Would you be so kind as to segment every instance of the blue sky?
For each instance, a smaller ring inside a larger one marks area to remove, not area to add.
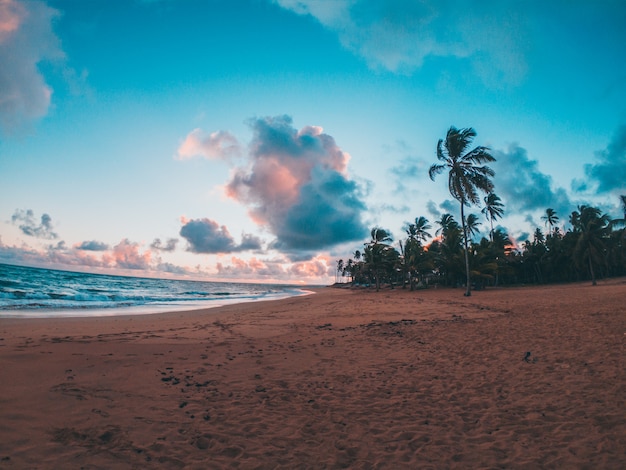
[[[568,215],[581,203],[597,205],[614,217],[621,215],[618,196],[626,190],[626,5],[621,1],[512,1],[220,0],[30,1],[0,0],[0,262],[132,274],[314,283],[332,281],[336,261],[362,248],[374,225],[390,229],[396,242],[404,236],[403,225],[423,215],[433,223],[446,211],[458,217],[458,204],[447,194],[445,177],[430,181],[426,170],[435,160],[435,147],[450,126],[476,128],[476,145],[489,145],[495,158],[495,190],[505,204],[505,217],[498,222],[516,240],[523,240],[544,223],[539,219],[547,207],[555,208],[566,230]]]

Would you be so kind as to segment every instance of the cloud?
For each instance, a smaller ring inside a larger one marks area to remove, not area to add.
[[[178,266],[171,263],[160,263],[155,267],[159,271],[166,272],[172,274],[177,274],[182,275],[189,274],[189,270],[183,267]]]
[[[141,244],[124,239],[112,248],[103,243],[96,241],[86,241],[68,248],[64,241],[49,245],[42,249],[33,248],[24,243],[19,246],[5,246],[0,238],[0,261],[18,265],[51,266],[61,268],[72,268],[87,267],[94,268],[101,272],[105,270],[116,272],[116,270],[137,270],[153,272],[165,272],[175,274],[189,274],[189,269],[164,262],[150,250],[141,250]]]
[[[109,249],[109,246],[104,243],[93,240],[91,241],[84,241],[74,247],[79,250],[90,251],[105,251]]]
[[[622,194],[626,191],[626,124],[618,128],[612,140],[605,150],[595,152],[595,156],[599,163],[585,165],[584,169],[586,174],[589,179],[597,188],[597,192],[602,193],[608,193],[616,190]],[[583,190],[588,189],[584,183],[577,182],[579,190]]]
[[[185,139],[179,147],[177,153],[177,158],[181,160],[189,159],[200,156],[209,159],[228,159],[232,157],[238,157],[241,153],[241,146],[235,137],[226,131],[219,131],[211,133],[207,136],[199,129],[195,129],[187,135]]]
[[[335,267],[331,265],[328,259],[317,258],[309,261],[294,263],[290,266],[289,271],[292,274],[298,277],[313,278],[317,277],[322,278],[329,276],[333,276],[335,272]]]
[[[334,275],[334,268],[327,257],[317,256],[311,260],[291,263],[286,259],[281,257],[276,259],[264,260],[254,257],[248,260],[246,260],[236,257],[232,257],[229,264],[217,263],[216,268],[218,275],[223,278],[238,278],[257,279],[261,278],[270,279],[296,279],[300,280],[308,278],[324,278]]]
[[[543,211],[548,208],[552,208],[560,215],[568,214],[571,209],[572,204],[564,188],[553,188],[551,177],[543,173],[539,169],[537,161],[529,158],[526,150],[516,144],[512,144],[507,151],[492,151],[496,161],[490,165],[496,172],[494,180],[496,193],[505,201],[505,211],[509,214],[523,212]]]
[[[217,272],[221,277],[244,278],[279,278],[284,277],[285,272],[283,263],[261,260],[255,257],[248,260],[244,260],[233,256],[229,265],[217,262],[216,267]]]
[[[14,225],[17,224],[22,233],[29,236],[46,239],[55,239],[59,237],[53,230],[51,217],[47,214],[42,215],[39,223],[36,221],[33,210],[16,210],[11,220]]]
[[[427,212],[433,217],[433,220],[438,218],[444,214],[451,214],[458,219],[460,216],[460,206],[458,201],[451,199],[447,199],[438,204],[431,200],[427,201],[426,208]]]
[[[150,246],[150,248],[156,250],[156,251],[171,252],[175,251],[177,244],[179,240],[175,238],[168,238],[164,245],[160,238],[156,238]]]
[[[437,204],[434,201],[430,200],[427,203],[426,208],[428,212],[433,218],[437,218],[441,216],[441,211],[437,208]]]
[[[124,239],[111,250],[107,247],[100,257],[90,253],[97,250],[89,250],[80,246],[96,248],[100,245],[105,245],[98,242],[85,242],[69,249],[64,241],[49,245],[44,250],[35,249],[24,243],[20,247],[3,245],[0,241],[0,260],[4,262],[38,266],[73,267],[112,268],[151,270],[152,254],[148,251],[141,253],[139,249],[139,244]]]
[[[469,59],[475,71],[492,84],[503,80],[509,83],[517,83],[524,77],[527,69],[524,46],[528,43],[526,23],[527,9],[518,7],[516,2],[486,1],[477,3],[470,0],[458,0],[447,2],[439,0],[390,0],[374,2],[367,0],[336,0],[332,2],[320,2],[316,0],[274,0],[282,7],[301,15],[310,15],[318,20],[323,26],[337,34],[340,41],[345,48],[365,59],[372,68],[383,68],[393,72],[410,73],[421,67],[426,59],[432,57],[453,57],[459,59]]]
[[[458,213],[460,216],[460,205],[457,200],[447,199],[445,200],[439,204],[439,206],[444,212],[445,213],[449,213],[453,214]]]
[[[120,243],[114,246],[112,252],[103,255],[102,260],[107,265],[125,269],[140,269],[145,270],[150,269],[152,256],[151,251],[139,252],[139,243],[131,242],[127,239],[122,239]]]
[[[50,105],[52,90],[46,83],[38,68],[38,64],[43,61],[60,59],[64,57],[59,41],[52,29],[52,22],[58,16],[58,12],[39,1],[19,2],[15,0],[1,0],[0,5],[0,75],[0,132],[7,134],[18,130],[31,121],[46,114]]]
[[[406,194],[407,191],[416,191],[420,186],[418,180],[427,179],[429,165],[423,159],[409,156],[403,158],[398,164],[390,168],[389,171],[394,179],[395,181],[395,186],[394,193],[399,194]]]
[[[259,238],[251,234],[242,233],[242,239],[241,243],[236,251],[247,251],[258,250],[262,249],[262,244],[260,238]]]
[[[62,240],[54,244],[52,244],[48,246],[48,250],[51,251],[66,251],[67,249],[66,241]]]
[[[250,150],[248,166],[235,168],[230,181],[226,186],[226,195],[248,206],[250,215],[256,223],[266,228],[277,237],[272,246],[283,250],[314,250],[348,241],[360,239],[368,232],[360,218],[365,208],[361,187],[354,181],[349,179],[346,172],[349,155],[337,146],[334,139],[319,127],[307,126],[298,131],[293,126],[289,115],[256,119],[250,122],[254,135]]]
[[[413,179],[424,178],[427,174],[429,166],[424,160],[414,157],[405,157],[399,164],[391,168],[389,171],[400,180]]]
[[[244,234],[242,238],[242,243],[237,245],[226,226],[221,226],[216,222],[207,218],[199,219],[185,220],[183,226],[180,231],[180,235],[188,241],[189,245],[188,250],[195,253],[228,253],[249,250],[256,250],[261,249],[261,242],[258,238],[251,235]]]
[[[384,212],[396,214],[405,214],[411,212],[412,208],[405,204],[400,205],[396,205],[387,203],[383,203],[379,205],[373,210],[376,212]]]

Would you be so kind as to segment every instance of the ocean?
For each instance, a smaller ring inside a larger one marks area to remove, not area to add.
[[[145,278],[94,274],[0,264],[0,317],[22,317],[26,318],[108,316],[132,314],[146,314],[214,307],[242,302],[277,299],[308,294],[306,290],[292,285],[225,282],[214,282]]]

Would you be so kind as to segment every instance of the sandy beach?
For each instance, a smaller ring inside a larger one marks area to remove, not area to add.
[[[595,288],[586,283],[555,286],[489,289],[464,298],[462,289],[388,290],[317,289],[315,295],[190,312],[139,316],[60,319],[0,319],[0,468],[75,469],[185,469],[482,468],[561,468],[626,469],[626,278],[602,281]]]

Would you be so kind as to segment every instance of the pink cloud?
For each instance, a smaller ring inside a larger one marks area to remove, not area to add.
[[[351,156],[339,147],[332,136],[325,133],[322,127],[308,125],[299,130],[293,127],[291,117],[284,115],[249,120],[254,136],[248,148],[247,164],[232,168],[230,180],[222,187],[226,196],[247,206],[251,220],[277,237],[271,247],[291,251],[311,251],[346,242],[360,239],[367,234],[367,228],[361,219],[366,209],[363,188],[348,176],[346,169]],[[210,159],[228,158],[240,154],[241,148],[235,137],[225,131],[213,132],[207,136],[201,129],[193,129],[178,148],[178,159],[185,159],[200,156]],[[182,220],[185,227],[190,221]]]
[[[350,156],[339,147],[332,136],[325,134],[320,126],[306,126],[299,130],[295,129],[289,116],[258,118],[250,123],[255,134],[250,149],[248,166],[234,169],[230,181],[225,187],[225,195],[246,205],[254,222],[265,227],[278,238],[275,247],[282,246],[289,250],[313,250],[339,243],[359,239],[367,231],[360,219],[365,208],[360,187],[348,178],[347,167]]]
[[[291,263],[285,258],[280,258],[268,260],[264,260],[254,257],[248,260],[246,260],[236,257],[231,257],[230,262],[226,264],[220,262],[216,264],[216,269],[219,276],[223,278],[241,278],[268,281],[276,280],[289,281],[299,281],[312,283],[321,282],[327,282],[334,274],[334,268],[327,257],[323,256],[319,256],[311,260],[295,263]]]
[[[123,239],[118,245],[114,246],[112,251],[103,255],[102,258],[104,264],[118,268],[129,269],[149,269],[152,258],[152,254],[149,250],[142,253],[140,253],[138,243],[131,242],[127,239]]]
[[[251,209],[250,214],[254,221],[260,225],[271,224],[273,217],[282,217],[288,208],[297,202],[300,188],[309,177],[310,169],[306,169],[304,165],[286,164],[276,157],[268,156],[256,161],[252,169],[252,174],[248,174],[247,169],[239,169],[234,173],[230,183],[225,188],[226,196],[249,204],[259,200],[263,203],[261,207]]]
[[[220,277],[241,278],[270,281],[275,279],[284,278],[285,271],[282,263],[264,261],[254,257],[248,260],[246,260],[236,257],[231,257],[229,264],[217,263],[216,268]]]
[[[100,267],[106,266],[105,265],[102,260],[92,255],[75,250],[63,251],[56,250],[48,252],[48,260],[53,263],[70,266],[77,266]]]
[[[197,128],[188,134],[179,147],[177,153],[177,158],[181,160],[189,159],[200,156],[209,159],[226,159],[240,155],[241,149],[239,144],[236,138],[226,131],[218,131],[210,133],[207,137],[202,130]]]
[[[290,272],[300,277],[311,278],[324,278],[328,276],[332,276],[334,273],[334,269],[329,264],[329,259],[318,257],[309,261],[294,263],[290,268]]]
[[[332,137],[324,133],[320,126],[307,126],[298,131],[292,127],[290,118],[284,117],[259,119],[254,124],[256,137],[251,146],[250,167],[237,169],[226,189],[228,196],[246,203],[271,206],[268,215],[274,212],[283,213],[296,202],[302,186],[311,181],[313,169],[318,168],[328,171],[334,171],[345,174],[350,155],[339,148]],[[259,216],[259,210],[251,209]],[[256,217],[261,220],[268,220],[264,217]]]
[[[23,19],[27,15],[26,10],[23,5],[12,0],[2,0],[0,3],[0,44],[7,40],[18,28]]]

